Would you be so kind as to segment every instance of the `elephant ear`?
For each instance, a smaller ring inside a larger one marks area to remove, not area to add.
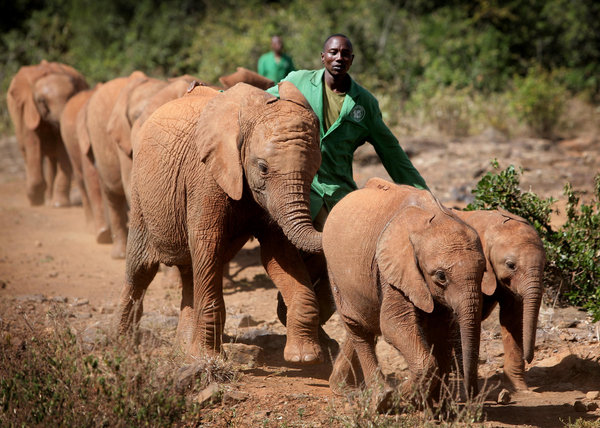
[[[492,235],[490,235],[493,226],[487,226],[482,234],[478,232],[481,241],[486,263],[486,268],[482,280],[481,286],[483,294],[490,296],[495,292],[497,285],[497,278],[491,262],[491,249],[493,242]]]
[[[492,265],[490,259],[490,252],[489,243],[485,241],[485,237],[480,235],[481,240],[484,253],[485,256],[486,268],[483,275],[481,285],[482,293],[488,296],[493,295],[496,289],[497,285],[497,279]]]
[[[23,116],[26,127],[31,130],[35,130],[39,125],[41,120],[41,116],[34,101],[32,94],[24,103],[23,110]]]
[[[411,235],[418,233],[419,228],[427,227],[427,219],[428,213],[417,207],[411,206],[404,209],[389,222],[379,236],[376,249],[376,260],[383,280],[404,293],[415,306],[428,313],[432,312],[434,307],[433,298],[417,264],[417,260]]]
[[[312,108],[307,100],[297,87],[292,83],[287,81],[283,81],[278,84],[278,88],[280,96],[280,99],[289,101],[299,105],[313,112]]]
[[[106,129],[108,133],[119,148],[128,156],[132,157],[132,146],[130,136],[132,124],[129,122],[128,113],[129,104],[131,94],[134,89],[149,79],[145,75],[141,77],[130,77],[128,82],[120,91],[109,118]],[[137,75],[135,71],[132,76]]]
[[[41,120],[41,116],[34,101],[33,94],[30,81],[25,78],[16,78],[11,84],[8,93],[8,99],[9,105],[12,101],[16,107],[15,111],[20,111],[22,116],[23,123],[25,127],[31,130],[35,130],[39,125]]]
[[[252,104],[263,103],[274,97],[261,90],[246,84],[241,83],[228,90],[215,96],[206,104],[198,120],[196,130],[196,142],[200,159],[207,167],[211,175],[228,196],[235,200],[241,199],[243,190],[243,169],[241,159],[241,140],[240,129],[244,108],[249,108]]]

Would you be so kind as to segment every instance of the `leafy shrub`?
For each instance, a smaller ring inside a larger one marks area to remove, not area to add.
[[[595,321],[600,320],[600,174],[595,177],[595,186],[594,199],[588,204],[580,203],[580,199],[569,183],[565,185],[564,193],[567,198],[567,221],[553,237],[552,241],[548,242],[547,249],[552,274],[556,277],[555,280],[566,286],[564,294],[569,302],[587,309],[593,316]]]
[[[556,232],[550,226],[553,198],[542,199],[532,192],[522,192],[519,186],[519,172],[511,165],[504,170],[494,173],[488,172],[477,184],[473,192],[475,201],[467,206],[467,210],[503,208],[528,220],[540,234],[547,254],[547,264],[545,274],[545,283],[569,303],[581,306],[590,312],[596,322],[600,319],[600,175],[596,176],[594,198],[589,205],[582,203],[570,184],[566,183],[564,193],[567,198],[567,221]],[[498,171],[499,166],[497,161],[493,161],[491,166]]]
[[[549,138],[553,137],[564,109],[568,94],[566,88],[561,84],[549,73],[538,67],[532,67],[525,77],[516,77],[513,81],[514,91],[511,105],[518,119],[530,127],[533,132],[542,137]]]

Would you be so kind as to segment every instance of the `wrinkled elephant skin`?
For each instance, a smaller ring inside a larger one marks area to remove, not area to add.
[[[528,390],[524,377],[525,362],[531,362],[533,358],[537,326],[537,321],[543,293],[543,275],[546,258],[542,241],[534,228],[522,218],[503,210],[491,211],[455,211],[458,216],[474,228],[480,236],[487,262],[486,268],[495,287],[495,292],[486,292],[486,284],[482,284],[483,292],[483,319],[487,318],[496,305],[500,307],[499,315],[504,349],[504,377],[509,387],[518,390]]]
[[[351,371],[364,374],[365,382],[372,387],[385,383],[378,368],[375,352],[375,337],[381,335],[403,354],[413,377],[403,388],[403,393],[409,393],[416,382],[430,382],[429,397],[437,398],[440,386],[438,380],[446,379],[451,368],[452,338],[458,327],[462,341],[464,378],[465,386],[470,394],[477,393],[477,368],[480,336],[481,296],[480,287],[486,264],[477,233],[439,203],[430,192],[393,184],[381,179],[371,179],[364,188],[346,195],[331,211],[323,230],[323,244],[333,294],[339,314],[346,328],[346,340],[335,362],[329,384],[335,392],[340,392],[340,384],[349,382]]]
[[[191,356],[219,352],[225,317],[222,283],[223,265],[228,262],[251,236],[257,237],[261,246],[261,260],[267,272],[282,293],[288,307],[287,336],[284,357],[287,361],[310,364],[322,361],[323,355],[317,340],[318,312],[316,298],[298,249],[309,252],[322,252],[321,234],[313,229],[309,208],[309,187],[321,161],[318,143],[318,121],[306,100],[292,84],[285,82],[280,87],[281,100],[247,84],[239,84],[222,93],[207,87],[198,86],[183,97],[160,106],[144,123],[137,138],[132,174],[130,226],[127,250],[126,281],[121,295],[120,330],[123,334],[132,328],[141,317],[143,296],[160,263],[179,266],[183,282],[180,320],[177,331],[178,342]]]
[[[85,216],[88,224],[92,223],[98,244],[111,242],[110,229],[104,211],[103,199],[101,194],[99,177],[95,168],[87,156],[83,157],[78,137],[78,127],[83,120],[85,105],[95,90],[86,90],[78,93],[69,100],[63,110],[60,121],[60,132],[73,169],[73,178],[80,192]]]

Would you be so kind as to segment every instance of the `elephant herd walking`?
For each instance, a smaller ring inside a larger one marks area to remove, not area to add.
[[[121,335],[135,328],[141,317],[145,291],[162,263],[179,269],[183,293],[176,341],[190,356],[219,353],[224,324],[223,269],[251,236],[259,240],[262,264],[282,295],[287,336],[283,357],[290,362],[314,364],[325,360],[318,338],[320,327],[336,308],[348,333],[333,366],[329,384],[336,394],[363,381],[370,387],[386,383],[377,369],[376,336],[382,336],[404,355],[413,377],[401,387],[404,394],[425,378],[429,395],[434,401],[452,369],[452,357],[458,357],[467,394],[476,394],[481,323],[498,304],[505,354],[504,375],[509,387],[526,390],[525,363],[533,359],[545,256],[540,237],[526,221],[503,210],[466,212],[447,209],[429,191],[393,184],[381,179],[371,179],[364,188],[351,193],[333,208],[322,233],[314,229],[310,214],[310,184],[321,163],[318,120],[304,96],[289,81],[279,84],[279,99],[263,91],[272,84],[244,68],[220,80],[226,88],[211,87],[187,75],[165,81],[137,72],[89,88],[83,76],[68,65],[43,61],[37,65],[22,67],[11,83],[6,100],[26,166],[28,199],[36,206],[48,199],[53,206],[68,206],[71,177],[79,189],[85,214],[98,243],[112,243],[112,258],[126,258],[126,272],[119,305],[118,322]],[[326,259],[317,275],[311,259],[322,259]],[[392,390],[386,385],[380,404]]]

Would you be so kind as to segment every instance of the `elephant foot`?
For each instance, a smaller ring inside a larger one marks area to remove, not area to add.
[[[67,197],[66,199],[61,197],[61,198],[54,199],[51,203],[51,206],[54,208],[66,208],[71,206],[71,203],[69,199]]]
[[[126,255],[126,246],[123,244],[118,243],[114,243],[111,252],[111,258],[116,259],[125,259]]]
[[[375,411],[379,413],[385,413],[393,409],[394,405],[394,390],[389,385],[385,384],[380,386],[375,387],[371,396],[371,408]]]
[[[505,374],[504,373],[503,379],[504,383],[508,388],[509,389],[513,391],[527,391],[529,390],[528,386],[523,378],[519,376],[520,377],[512,377]]]
[[[100,244],[108,244],[112,243],[112,238],[110,230],[108,227],[102,227],[97,231],[96,236],[96,242]]]
[[[205,344],[201,343],[191,343],[186,353],[191,361],[208,358],[214,358],[220,355],[220,349],[216,349]]]
[[[345,367],[345,370],[341,370],[335,366],[329,378],[329,385],[331,390],[333,394],[340,396],[344,396],[348,391],[355,390],[360,386],[360,382],[357,382],[357,378],[356,374],[351,371],[349,367]]]
[[[284,351],[284,359],[289,362],[307,364],[317,364],[323,362],[323,355],[319,344],[311,340],[293,339],[288,337]]]

